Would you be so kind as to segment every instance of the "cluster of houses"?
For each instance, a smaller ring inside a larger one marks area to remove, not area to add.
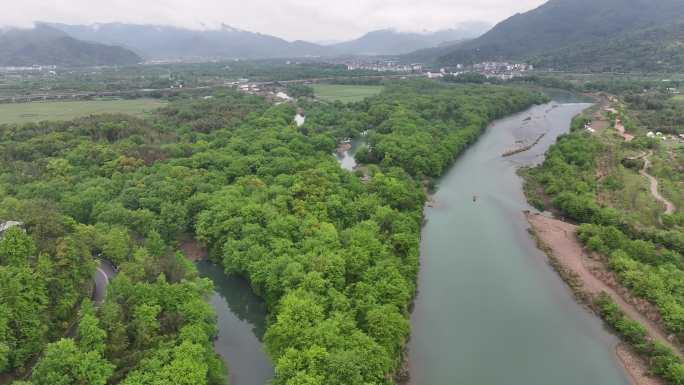
[[[363,70],[381,72],[415,73],[423,73],[424,65],[419,63],[406,64],[391,60],[353,59],[344,63],[349,71],[358,70]]]
[[[285,87],[270,84],[250,83],[248,79],[242,79],[232,82],[226,82],[225,85],[235,88],[242,92],[247,94],[261,96],[277,104],[291,101],[294,99],[285,92]]]
[[[498,74],[503,73],[525,72],[534,70],[534,66],[529,64],[523,63],[495,62],[484,62],[482,63],[474,64],[472,67],[474,71],[482,73]]]
[[[450,68],[442,68],[437,71],[429,71],[424,74],[430,79],[441,78],[448,76],[457,76],[466,73],[476,73],[484,76],[490,79],[506,80],[510,80],[516,77],[523,76],[525,73],[533,70],[534,66],[529,64],[521,63],[495,62],[485,62],[467,66],[460,64]]]
[[[0,73],[22,73],[31,72],[38,73],[45,72],[51,74],[55,74],[56,72],[57,66],[51,65],[34,65],[32,66],[8,66],[0,67]]]
[[[530,64],[522,63],[496,62],[484,62],[482,63],[474,64],[472,67],[472,71],[483,75],[489,78],[493,78],[501,80],[509,80],[517,77],[522,76],[526,73],[534,70],[534,66]]]

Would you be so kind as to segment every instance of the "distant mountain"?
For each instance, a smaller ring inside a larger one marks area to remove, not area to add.
[[[658,61],[663,49],[667,49],[665,56],[681,52],[681,39],[677,40],[678,22],[684,21],[684,1],[680,0],[551,0],[538,8],[523,14],[518,14],[500,23],[483,36],[441,53],[440,62],[444,64],[469,63],[498,59],[532,59],[541,65],[568,68],[580,68],[613,67],[608,52],[623,56],[618,49],[625,49],[638,56],[658,54],[650,58]],[[666,41],[648,41],[654,34],[661,38],[673,39]],[[620,68],[637,68],[637,59],[632,65],[620,64]],[[599,63],[592,64],[591,59],[597,55],[602,58]]]
[[[492,26],[488,24],[479,22],[472,22],[460,25],[456,28],[427,33],[422,33],[400,32],[390,29],[380,30],[371,32],[355,40],[341,43],[330,46],[336,53],[343,54],[372,55],[392,55],[409,53],[415,51],[435,47],[447,43],[451,43],[475,38],[486,32]]]
[[[254,59],[263,58],[319,56],[326,54],[328,49],[316,44],[301,41],[291,42],[275,37],[236,29],[224,25],[221,29],[200,31],[168,26],[142,25],[118,23],[82,25],[50,24],[75,38],[107,44],[115,44],[130,48],[142,56],[149,59],[204,58],[235,58]]]
[[[369,33],[358,39],[348,42],[326,45],[317,44],[301,41],[290,42],[273,36],[239,30],[225,25],[216,30],[191,30],[177,27],[118,23],[83,25],[49,24],[52,27],[58,29],[75,38],[99,43],[120,45],[131,49],[147,59],[206,58],[241,58],[250,59],[292,57],[351,55],[393,55],[435,46],[447,42],[474,38],[485,32],[491,26],[479,22],[463,23],[452,29],[429,33],[405,33],[392,30],[382,30]]]
[[[139,63],[142,59],[132,51],[119,47],[81,41],[72,37],[61,31],[46,25],[39,24],[31,29],[8,29],[0,31],[0,66],[56,65],[73,67],[84,66],[115,65],[127,65]]]

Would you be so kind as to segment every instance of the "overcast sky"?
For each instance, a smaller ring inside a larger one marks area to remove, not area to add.
[[[291,40],[302,39],[314,41],[351,39],[371,30],[389,28],[414,31],[443,29],[465,21],[486,21],[493,24],[519,12],[523,12],[543,4],[544,0],[218,0],[0,0],[0,26],[30,26],[33,21],[45,21],[86,24],[117,21],[152,24],[167,24],[193,28],[212,28],[224,23],[236,28],[278,36]]]

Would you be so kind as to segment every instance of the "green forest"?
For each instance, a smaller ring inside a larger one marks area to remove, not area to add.
[[[522,89],[493,86],[446,86],[426,81],[391,83],[381,95],[356,103],[307,103],[307,123],[298,129],[292,120],[297,108],[290,104],[271,106],[262,99],[233,92],[222,93],[209,100],[187,98],[175,102],[144,119],[123,115],[100,115],[70,121],[0,126],[0,219],[24,222],[26,232],[16,228],[7,231],[0,241],[0,373],[35,385],[84,384],[224,384],[227,370],[211,347],[217,332],[215,314],[205,300],[212,286],[177,249],[179,236],[190,234],[208,245],[211,259],[231,273],[247,276],[255,292],[266,301],[270,314],[264,344],[277,369],[274,384],[390,384],[402,358],[409,331],[408,308],[416,289],[425,177],[440,175],[458,154],[484,130],[490,121],[545,100],[539,95]],[[367,182],[339,167],[332,155],[339,139],[372,131],[367,157],[372,164]],[[109,260],[119,269],[102,304],[89,302],[96,256]]]

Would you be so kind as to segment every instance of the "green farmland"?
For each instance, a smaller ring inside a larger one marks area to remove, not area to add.
[[[314,84],[313,86],[316,98],[326,101],[330,101],[353,102],[360,101],[368,97],[374,96],[378,94],[383,90],[383,86],[368,86],[346,85]]]
[[[48,120],[68,120],[89,115],[107,113],[123,113],[138,116],[144,115],[150,111],[165,106],[165,102],[153,99],[139,99],[135,100],[104,100],[82,101],[48,102],[17,103],[15,104],[0,104],[0,124],[24,123]]]

